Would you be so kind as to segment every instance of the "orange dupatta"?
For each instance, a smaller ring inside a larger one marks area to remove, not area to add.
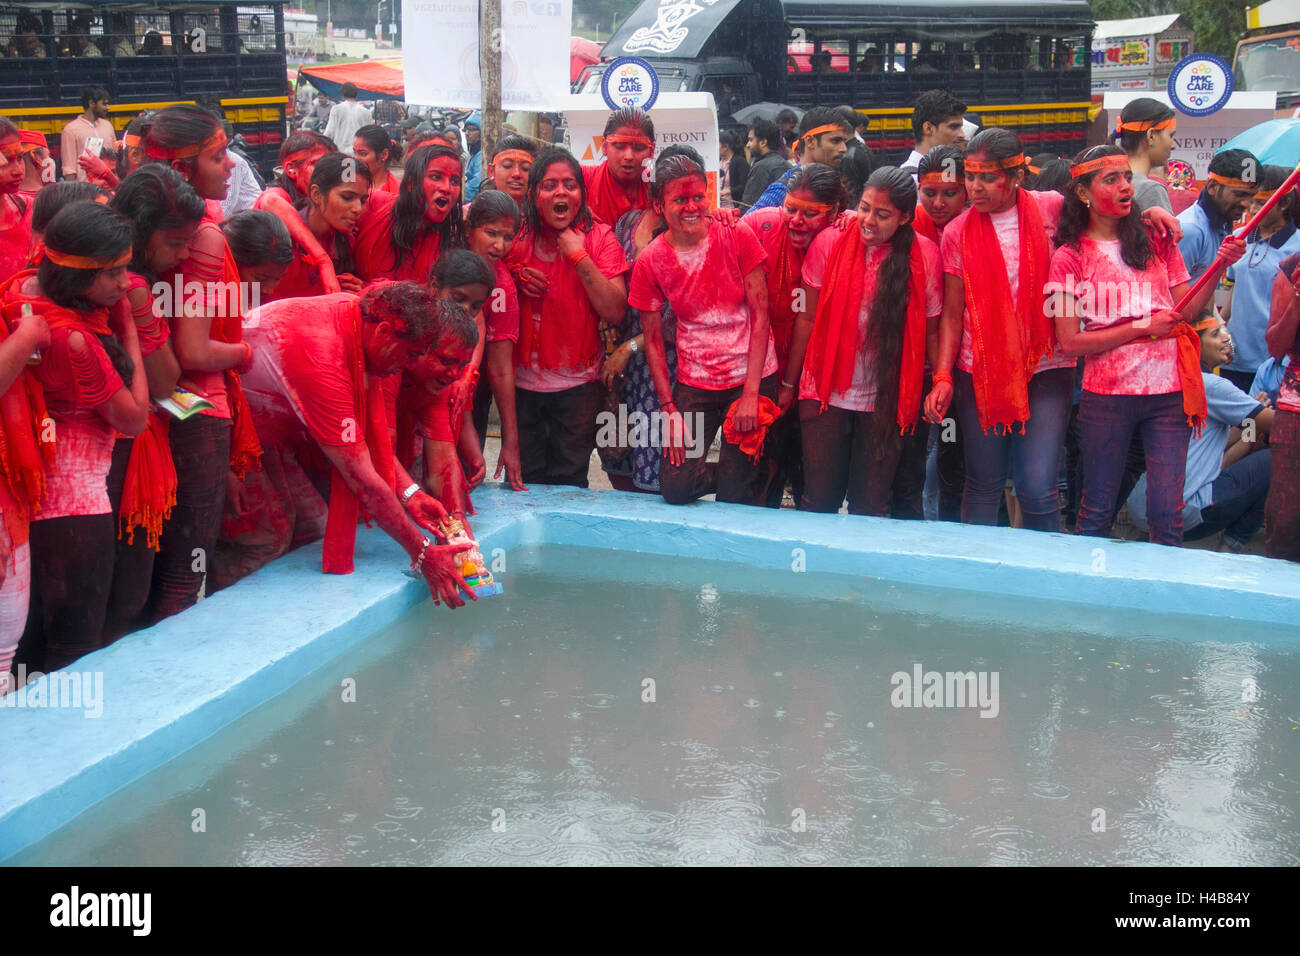
[[[1028,381],[1040,360],[1051,353],[1056,343],[1054,323],[1044,307],[1044,288],[1048,275],[1051,251],[1037,202],[1022,188],[1017,190],[1020,256],[1017,301],[1013,302],[1005,263],[990,215],[970,210],[960,238],[964,268],[965,304],[970,317],[973,348],[973,381],[980,426],[984,430],[1006,428],[1029,421]]]
[[[27,529],[32,514],[39,509],[46,487],[46,465],[54,460],[54,441],[42,442],[38,439],[47,416],[42,387],[33,376],[24,371],[0,397],[0,478],[17,504],[17,513],[5,512],[0,516],[14,546],[19,546],[28,540]],[[13,323],[7,307],[4,317],[0,319],[0,343],[8,338]],[[0,285],[0,301],[14,283],[34,273],[20,272]]]
[[[941,235],[938,228],[924,207],[918,202],[916,207],[912,225],[916,233],[929,239],[937,245],[941,242]]]
[[[648,208],[650,203],[647,183],[643,182],[639,184],[635,201],[630,201],[623,190],[617,185],[609,171],[608,160],[604,160],[593,172],[587,182],[587,203],[594,216],[600,221],[612,228],[617,224],[622,215],[631,210]]]
[[[365,441],[374,467],[386,484],[396,492],[396,471],[383,386],[384,378],[368,375],[365,368],[361,334],[361,319],[359,305],[353,305],[354,334],[349,336],[347,344],[347,361],[353,384],[353,398],[358,415],[365,423]],[[344,480],[342,475],[336,468],[331,470],[331,489],[322,556],[322,571],[331,574],[349,574],[353,572],[356,526],[361,514],[360,502]]]
[[[802,258],[797,253],[790,241],[788,227],[783,221],[779,226],[780,234],[771,258],[767,281],[770,321],[778,363],[778,374],[784,379],[790,346],[796,319],[794,308],[794,290],[800,287]]]
[[[829,256],[806,362],[812,372],[822,410],[826,408],[831,392],[847,390],[852,383],[857,354],[863,344],[859,340],[859,320],[865,288],[866,250],[858,228],[849,228],[837,241]],[[902,434],[914,428],[920,408],[926,346],[925,267],[919,244],[914,241],[911,250],[907,308],[902,348],[896,421]]]

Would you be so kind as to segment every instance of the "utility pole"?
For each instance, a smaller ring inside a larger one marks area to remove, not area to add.
[[[487,161],[494,154],[504,119],[502,108],[502,13],[501,0],[480,0],[480,69],[482,92],[481,125],[481,146],[485,171]]]

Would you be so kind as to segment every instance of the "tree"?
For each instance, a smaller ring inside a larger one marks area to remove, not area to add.
[[[1171,0],[1092,0],[1091,6],[1094,18],[1100,20],[1121,19],[1179,13],[1188,19],[1195,32],[1193,47],[1195,51],[1216,53],[1231,62],[1237,42],[1245,28],[1245,16],[1243,0],[1180,0],[1176,3]]]

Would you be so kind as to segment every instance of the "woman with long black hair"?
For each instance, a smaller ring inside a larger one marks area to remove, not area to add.
[[[252,364],[252,348],[243,341],[242,319],[246,295],[213,208],[225,197],[234,163],[227,154],[225,134],[220,120],[207,111],[188,105],[175,105],[153,114],[145,130],[145,149],[150,160],[171,166],[206,202],[209,211],[188,246],[188,253],[171,274],[158,277],[175,288],[200,290],[197,299],[172,303],[171,343],[182,370],[179,387],[204,398],[213,406],[171,425],[169,439],[178,480],[176,505],[164,529],[157,557],[148,618],[155,622],[195,604],[215,548],[225,497],[239,498],[245,473],[256,466],[261,452],[238,373]]]
[[[420,146],[407,157],[399,192],[392,199],[388,193],[373,193],[359,222],[354,247],[359,276],[365,281],[383,278],[427,283],[442,250],[465,246],[461,197],[464,174],[460,153],[446,145]]]
[[[279,165],[268,191],[277,190],[292,206],[302,202],[306,197],[316,162],[327,153],[339,151],[336,145],[330,138],[310,130],[296,130],[284,140],[278,153]]]
[[[286,226],[293,238],[294,260],[273,291],[262,295],[262,301],[313,296],[341,291],[360,293],[364,284],[355,274],[357,270],[352,253],[352,234],[363,212],[370,187],[370,172],[355,159],[337,151],[320,156],[314,165],[305,199],[291,209],[280,203],[272,203],[267,210],[284,216]]]
[[[174,307],[174,287],[158,301],[151,291],[158,277],[173,274],[176,265],[187,257],[189,246],[206,212],[203,200],[175,171],[153,162],[130,174],[120,185],[109,206],[131,222],[132,252],[126,297],[134,321],[150,397],[157,400],[171,395],[182,373],[169,340]],[[136,437],[120,437],[114,445],[112,467],[108,478],[110,499],[119,522],[115,570],[104,636],[108,643],[125,633],[144,609],[150,593],[155,555],[164,523],[175,503],[177,481],[169,443],[170,415],[157,407],[151,409],[146,430]]]
[[[1201,342],[1187,320],[1197,317],[1213,295],[1212,281],[1178,313],[1173,308],[1189,289],[1188,274],[1177,245],[1148,231],[1134,202],[1133,175],[1126,153],[1117,146],[1101,145],[1078,154],[1072,166],[1072,184],[1056,233],[1057,249],[1051,261],[1049,314],[1055,317],[1056,332],[1067,355],[1086,357],[1079,411],[1083,482],[1078,534],[1109,536],[1131,436],[1140,428],[1146,455],[1148,520],[1151,542],[1181,546],[1184,482],[1189,438],[1199,431],[1207,413],[1200,366]]]
[[[26,306],[44,318],[51,330],[51,341],[30,373],[40,383],[55,445],[45,475],[45,495],[31,522],[32,611],[28,624],[30,640],[27,664],[46,670],[58,669],[101,646],[113,575],[117,523],[107,489],[116,435],[138,436],[146,427],[149,396],[134,323],[123,300],[129,284],[127,269],[133,251],[130,224],[117,213],[95,202],[80,202],[64,208],[46,229],[44,254],[38,270],[17,273],[0,292],[0,302],[11,324]]]
[[[799,506],[808,511],[837,512],[847,494],[849,513],[887,516],[904,436],[914,428],[920,410],[928,326],[936,327],[943,304],[938,252],[933,242],[916,234],[911,225],[917,202],[917,185],[909,170],[884,166],[870,174],[858,205],[856,224],[843,232],[827,230],[816,238],[804,259],[802,273],[808,309],[798,317],[788,373],[799,373],[799,409],[804,457],[804,492]]]
[[[551,148],[539,156],[530,171],[523,226],[507,260],[520,292],[520,332],[514,355],[522,483],[565,484],[587,487],[590,456],[596,445],[597,417],[602,401],[600,381],[602,354],[598,332],[599,319],[616,326],[624,320],[627,303],[625,275],[629,268],[622,249],[609,226],[595,221],[587,203],[587,190],[580,165],[569,152]]]

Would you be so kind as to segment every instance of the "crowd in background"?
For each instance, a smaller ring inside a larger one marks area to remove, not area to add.
[[[1113,140],[1069,158],[1029,153],[1012,130],[972,127],[963,104],[941,89],[922,94],[913,113],[914,150],[901,166],[879,165],[864,139],[865,117],[848,108],[819,108],[721,131],[716,198],[704,158],[688,145],[658,149],[652,116],[630,108],[610,115],[596,166],[554,145],[554,117],[541,140],[505,130],[485,157],[478,114],[441,129],[415,116],[396,121],[400,143],[345,84],[341,101],[286,137],[270,183],[236,148],[218,104],[175,105],[132,119],[117,141],[103,91],[90,87],[53,160],[45,137],[0,118],[0,511],[0,669],[50,670],[186,608],[295,548],[323,539],[322,571],[350,573],[357,520],[370,519],[401,544],[437,602],[463,605],[472,490],[488,478],[484,448],[493,404],[501,435],[495,475],[520,494],[535,483],[586,487],[594,452],[614,488],[684,504],[696,499],[908,519],[928,518],[1108,536],[1123,505],[1152,542],[1173,545],[1214,535],[1221,550],[1242,551],[1264,527],[1268,555],[1300,560],[1300,248],[1295,191],[1274,197],[1289,172],[1236,149],[1217,153],[1199,192],[1171,159],[1177,117],[1157,100],[1135,99],[1122,113]],[[1277,199],[1244,242],[1233,225]]]

